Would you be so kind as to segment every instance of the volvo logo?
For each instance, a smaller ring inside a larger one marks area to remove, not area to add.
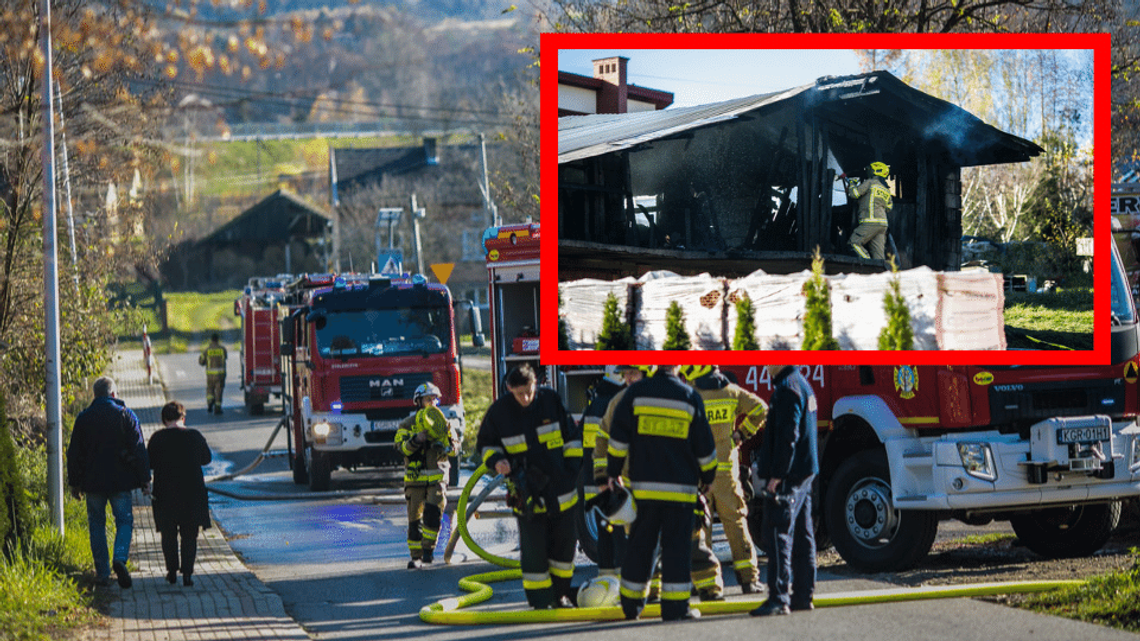
[[[992,388],[996,391],[1001,392],[1011,392],[1024,391],[1025,387],[1021,384],[1009,384],[1007,385],[996,385]]]

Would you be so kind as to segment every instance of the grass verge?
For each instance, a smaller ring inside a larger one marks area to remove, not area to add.
[[[479,426],[487,409],[491,403],[491,372],[473,369],[463,369],[462,391],[466,416],[466,424],[463,441],[460,450],[460,460],[467,460],[476,456],[475,449],[475,443]]]
[[[1132,632],[1140,632],[1140,555],[1135,547],[1131,551],[1134,563],[1131,568],[1093,578],[1081,585],[1034,595],[1017,604],[1020,607],[1038,612],[1126,630]]]
[[[1059,350],[1093,350],[1093,291],[1091,287],[1073,287],[1050,293],[1009,293],[1006,297],[1004,316],[1008,349]]]

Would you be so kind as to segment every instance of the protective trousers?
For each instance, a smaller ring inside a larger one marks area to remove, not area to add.
[[[861,223],[852,232],[850,240],[851,247],[860,257],[878,260],[885,260],[885,253],[886,239],[888,227],[882,224],[870,223]]]
[[[747,525],[747,508],[739,478],[736,473],[736,465],[732,469],[718,470],[711,492],[713,507],[720,519],[731,550],[734,570],[741,585],[754,583],[759,581],[754,543]],[[710,542],[711,536],[711,528],[705,531]]]
[[[541,513],[529,517],[517,516],[519,532],[520,560],[523,586],[529,605],[537,610],[556,606],[563,596],[569,597],[571,592],[570,586],[574,570],[573,562],[577,544],[572,512]]]
[[[720,563],[712,548],[712,538],[711,527],[696,527],[701,524],[696,520],[692,534],[690,550],[691,560],[691,576],[693,585],[702,601],[707,600],[718,600],[723,596],[724,584]],[[698,508],[694,512],[694,519],[702,518],[702,511]]]
[[[411,559],[432,559],[439,532],[442,514],[446,507],[447,502],[445,482],[422,485],[410,485],[405,487],[405,496],[407,503],[408,525],[408,547]]]
[[[766,548],[770,551],[767,574],[769,599],[785,605],[804,606],[812,602],[816,579],[816,556],[811,501],[813,476],[796,486],[789,488],[775,500],[769,497],[764,500],[764,531]]]
[[[222,402],[225,379],[225,374],[207,374],[206,381],[206,398],[208,406],[214,407],[216,403],[219,410]]]
[[[637,516],[632,525],[626,555],[622,565],[621,588],[621,605],[626,619],[637,619],[644,608],[649,588],[649,581],[653,566],[655,550],[660,540],[662,578],[661,597],[661,613],[664,620],[679,619],[688,612],[691,589],[690,543],[693,531],[693,504],[685,502],[643,500],[638,502]]]

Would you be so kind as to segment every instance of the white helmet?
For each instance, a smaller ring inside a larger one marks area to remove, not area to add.
[[[616,576],[599,576],[582,584],[578,590],[577,603],[579,607],[614,607],[620,605],[620,583]]]
[[[603,378],[611,383],[620,386],[624,385],[624,380],[621,373],[618,370],[618,366],[614,365],[606,365],[605,368]]]
[[[413,394],[413,402],[418,405],[423,396],[432,395],[437,397],[441,396],[441,392],[439,388],[431,382],[427,382],[422,384],[416,388]]]
[[[636,506],[632,495],[624,486],[616,485],[609,492],[610,496],[604,505],[595,505],[593,509],[597,512],[597,517],[608,524],[614,526],[623,526],[631,524],[636,519]]]

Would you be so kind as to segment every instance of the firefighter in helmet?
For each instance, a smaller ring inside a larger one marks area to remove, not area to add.
[[[852,180],[845,182],[847,196],[855,200],[858,217],[858,226],[851,232],[850,245],[859,257],[885,261],[885,249],[888,226],[888,215],[893,203],[891,192],[885,180],[890,175],[890,167],[883,162],[874,161],[866,169],[866,179],[859,181]]]
[[[213,333],[210,342],[201,352],[199,358],[199,364],[206,368],[206,395],[209,412],[219,415],[223,413],[222,408],[223,393],[226,373],[227,350],[220,342],[220,337],[219,333]]]
[[[438,406],[441,393],[438,387],[429,382],[417,387],[412,396],[418,410],[401,422],[395,436],[395,444],[405,457],[405,471],[404,480],[408,519],[408,545],[411,558],[407,568],[414,569],[432,563],[442,515],[446,507],[446,490],[450,467],[449,457],[456,451],[457,445],[448,421]]]
[[[755,549],[747,523],[747,503],[741,480],[739,445],[756,433],[764,423],[767,407],[762,399],[732,382],[714,365],[689,365],[681,367],[681,374],[696,390],[703,400],[707,418],[713,432],[717,453],[717,472],[708,497],[713,511],[719,516],[731,549],[735,574],[744,594],[758,593],[764,590],[758,574]],[[699,562],[702,547],[711,544],[711,527],[703,531],[703,546],[694,549],[693,571],[694,583],[703,600],[718,598],[723,590],[719,562],[702,572],[698,569],[709,565]]]

